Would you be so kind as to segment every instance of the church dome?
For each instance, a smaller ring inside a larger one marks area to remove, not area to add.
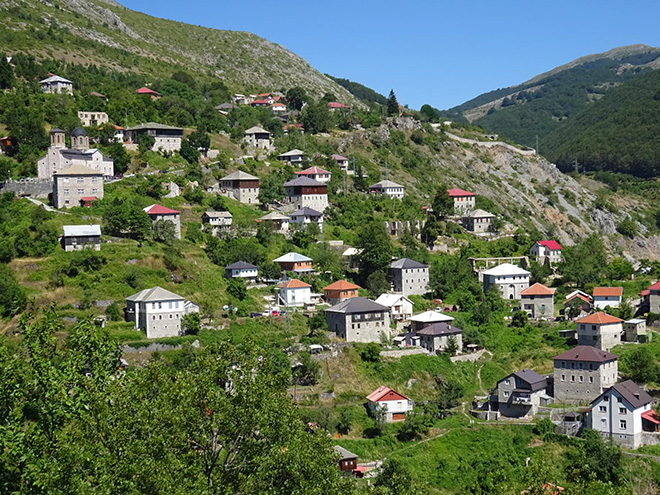
[[[77,127],[72,131],[71,136],[76,137],[84,136],[88,136],[87,132],[82,128],[81,127]]]

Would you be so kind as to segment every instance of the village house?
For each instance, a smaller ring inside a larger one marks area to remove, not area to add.
[[[61,245],[66,252],[75,251],[79,251],[85,249],[92,249],[96,251],[100,251],[101,237],[101,229],[100,225],[63,225],[63,234],[61,238]]]
[[[645,296],[648,300],[648,311],[658,314],[660,313],[660,282],[657,282],[648,287],[648,292]]]
[[[562,248],[560,244],[553,240],[543,240],[535,243],[529,250],[529,255],[535,258],[536,261],[540,264],[545,264],[549,266],[560,263],[562,260]]]
[[[287,307],[303,307],[311,304],[311,285],[308,284],[297,279],[291,279],[278,284],[278,293],[279,303]]]
[[[521,293],[529,287],[530,272],[512,264],[505,263],[482,272],[484,293],[489,291],[494,286],[504,299],[517,300],[521,299]]]
[[[180,151],[183,135],[183,129],[181,128],[153,122],[149,122],[126,128],[124,133],[127,144],[139,144],[139,137],[144,134],[154,137],[155,141],[151,149],[154,151]]]
[[[370,193],[375,194],[380,194],[395,199],[402,199],[405,195],[405,191],[403,186],[392,181],[388,180],[383,180],[369,187]]]
[[[476,205],[476,194],[457,188],[452,188],[447,191],[449,197],[453,200],[454,208],[454,213],[457,215],[465,215],[475,209]]]
[[[255,108],[263,107],[267,107],[271,104],[272,100],[268,99],[254,99],[249,105]]]
[[[259,178],[250,174],[239,170],[221,178],[215,186],[208,191],[215,192],[221,195],[235,199],[240,202],[246,204],[253,204],[258,203],[259,189]]]
[[[255,265],[248,263],[244,261],[238,261],[238,262],[225,266],[225,276],[230,279],[237,278],[244,280],[245,282],[252,283],[257,281],[258,275],[258,269]]]
[[[235,108],[237,108],[236,106],[230,103],[223,103],[214,107],[216,111],[222,115],[228,115],[229,112]]]
[[[358,292],[359,286],[350,282],[343,280],[339,280],[323,288],[324,294],[324,298],[329,304],[334,305],[338,304],[348,299],[358,296]]]
[[[272,146],[270,133],[266,130],[258,126],[255,126],[248,129],[244,132],[244,136],[243,141],[254,148],[259,149],[270,150]]]
[[[84,127],[97,126],[101,124],[108,123],[109,119],[107,113],[103,112],[94,112],[78,111],[78,117]]]
[[[582,317],[588,315],[593,310],[593,305],[591,300],[591,296],[580,291],[574,291],[573,293],[569,294],[565,300],[562,304],[563,308],[563,313],[568,316],[567,310],[572,307],[576,307],[578,311],[577,316]]]
[[[539,283],[535,284],[520,292],[521,300],[522,310],[528,313],[529,317],[535,319],[545,318],[550,320],[554,315],[554,297],[555,289],[549,288]]]
[[[256,220],[259,223],[264,222],[269,225],[272,225],[274,233],[286,234],[289,231],[290,219],[289,217],[276,211],[272,211],[264,216]]]
[[[342,258],[343,262],[347,268],[351,270],[355,270],[359,269],[359,256],[363,250],[352,247],[347,247],[342,254]]]
[[[327,185],[306,177],[299,177],[284,184],[288,201],[299,208],[309,207],[323,213],[328,206]]]
[[[271,111],[275,114],[280,114],[286,112],[286,106],[284,103],[280,102],[275,102],[270,105],[270,107]]]
[[[82,165],[73,165],[67,169],[54,172],[53,177],[53,192],[52,199],[53,205],[57,208],[68,208],[76,206],[85,206],[98,199],[102,199],[104,195],[104,185],[102,172],[90,168]]]
[[[340,471],[347,472],[352,472],[357,469],[357,462],[358,456],[355,454],[340,446],[336,445],[332,447],[334,451],[339,457],[338,464]]]
[[[553,357],[554,369],[554,398],[560,402],[573,402],[582,404],[589,403],[601,394],[603,390],[618,382],[618,357],[606,351],[603,351],[591,346],[582,345]]]
[[[382,409],[385,414],[385,421],[390,422],[403,421],[408,413],[412,412],[414,405],[412,400],[401,394],[385,386],[381,386],[367,396],[368,408],[372,413],[377,409]]]
[[[348,158],[338,154],[332,154],[330,159],[334,160],[339,168],[344,171],[348,169],[349,162]]]
[[[624,333],[622,340],[626,342],[646,342],[646,340],[651,334],[647,333],[646,320],[641,318],[634,318],[623,322]]]
[[[161,94],[145,86],[142,87],[137,89],[135,92],[140,95],[145,95],[149,96],[152,100],[157,100],[161,98],[162,96]]]
[[[209,211],[204,212],[202,216],[202,224],[207,226],[211,230],[212,235],[217,236],[221,232],[227,231],[231,226],[233,221],[233,217],[231,213],[227,211]]]
[[[448,323],[454,320],[454,318],[439,311],[428,310],[424,312],[410,317],[409,316],[408,321],[410,324],[410,332],[416,333],[425,328],[436,323]]]
[[[72,81],[56,75],[51,74],[50,77],[40,81],[41,87],[44,93],[49,94],[64,94],[73,95],[73,85]]]
[[[294,149],[289,151],[282,153],[277,157],[278,160],[286,162],[290,165],[299,165],[303,163],[304,157],[304,152],[298,149]]]
[[[462,218],[462,225],[467,231],[475,233],[483,233],[490,232],[491,230],[492,219],[496,216],[481,209],[477,209],[465,214]]]
[[[313,166],[302,171],[297,171],[294,173],[298,176],[305,176],[319,182],[326,183],[330,181],[331,177],[331,172],[321,168],[317,166]]]
[[[427,326],[416,332],[416,335],[420,337],[420,346],[431,353],[436,354],[446,351],[450,341],[454,341],[456,345],[456,349],[459,354],[462,350],[463,346],[462,337],[462,330],[453,326],[447,322],[439,322]]]
[[[334,112],[338,110],[349,110],[353,107],[337,102],[328,102],[328,106],[330,110],[330,112]]]
[[[66,148],[65,133],[62,129],[55,128],[50,133],[50,145],[45,156],[41,157],[37,162],[38,178],[43,179],[51,179],[55,172],[67,169],[74,166],[84,166],[100,173],[104,176],[114,176],[114,165],[112,160],[106,157],[97,149],[89,149],[89,136],[85,130],[79,127],[73,130],[71,134],[71,148]]]
[[[248,96],[246,96],[242,94],[233,94],[231,98],[233,103],[237,105],[246,105],[250,103],[251,103],[252,99]]]
[[[292,272],[297,275],[302,274],[309,274],[315,271],[312,266],[313,260],[305,256],[295,252],[290,252],[273,260],[273,261],[279,265],[282,272]]]
[[[372,342],[379,343],[390,338],[389,317],[388,308],[363,297],[355,297],[346,300],[325,310],[325,318],[329,331],[336,333],[337,337],[350,342],[360,342],[365,343]]]
[[[160,220],[165,221],[169,221],[173,223],[175,228],[175,236],[177,239],[181,239],[181,231],[180,212],[163,206],[158,204],[154,204],[142,209],[150,218],[153,224]]]
[[[200,310],[199,305],[196,304],[191,301],[185,301],[184,304],[184,315],[195,313],[200,313]]]
[[[377,303],[389,308],[390,315],[390,319],[396,321],[402,321],[412,317],[414,303],[408,298],[401,294],[390,294],[386,293],[380,295],[376,300]]]
[[[125,316],[127,321],[134,322],[135,328],[145,331],[147,339],[171,337],[182,335],[181,321],[183,317],[184,305],[184,298],[160,287],[154,287],[139,292],[126,298]]]
[[[613,385],[591,402],[591,406],[587,416],[587,426],[597,431],[605,438],[610,439],[615,443],[627,448],[635,449],[644,444],[643,440],[644,422],[656,423],[658,420],[652,408],[652,397],[630,379]]]
[[[392,291],[401,293],[405,296],[416,295],[425,295],[429,290],[429,266],[415,261],[408,258],[401,258],[391,263],[389,269],[389,275],[391,279],[391,283]]]
[[[577,320],[577,329],[578,345],[589,345],[609,352],[611,348],[620,343],[623,333],[622,324],[623,320],[602,312],[597,312]]]
[[[619,307],[622,302],[623,294],[623,287],[595,287],[593,290],[593,304],[596,309],[604,309],[608,307],[615,308]]]
[[[532,418],[538,411],[539,406],[549,402],[548,393],[549,384],[547,377],[542,376],[530,369],[526,369],[521,371],[517,371],[500,380],[497,384],[497,392],[499,411],[501,416],[513,418]]]
[[[291,223],[298,225],[300,228],[304,228],[311,224],[316,224],[321,232],[323,230],[323,214],[311,208],[304,207],[306,208],[301,208],[295,211],[290,215]]]

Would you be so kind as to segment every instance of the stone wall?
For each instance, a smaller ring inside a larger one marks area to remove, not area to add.
[[[28,179],[14,180],[10,180],[0,184],[0,192],[14,192],[19,197],[25,197],[27,196],[42,199],[47,199],[53,190],[52,179],[48,179],[26,178]]]

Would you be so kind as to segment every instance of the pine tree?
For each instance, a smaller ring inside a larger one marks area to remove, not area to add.
[[[4,54],[0,54],[0,89],[7,89],[12,87],[13,83],[14,76],[12,67]]]
[[[399,104],[392,88],[389,94],[387,105],[387,110],[388,116],[399,116]]]

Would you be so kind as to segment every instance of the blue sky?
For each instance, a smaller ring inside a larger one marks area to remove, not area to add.
[[[584,55],[606,51],[617,46],[641,43],[660,47],[660,32],[657,28],[660,1],[558,0],[551,2],[521,1],[441,0],[375,1],[367,0],[306,1],[294,0],[278,3],[196,0],[118,0],[126,7],[156,16],[221,29],[248,31],[279,44],[303,57],[319,71],[362,83],[386,95],[392,87],[401,102],[418,109],[424,102],[444,110],[487,91],[520,83],[540,73]]]

